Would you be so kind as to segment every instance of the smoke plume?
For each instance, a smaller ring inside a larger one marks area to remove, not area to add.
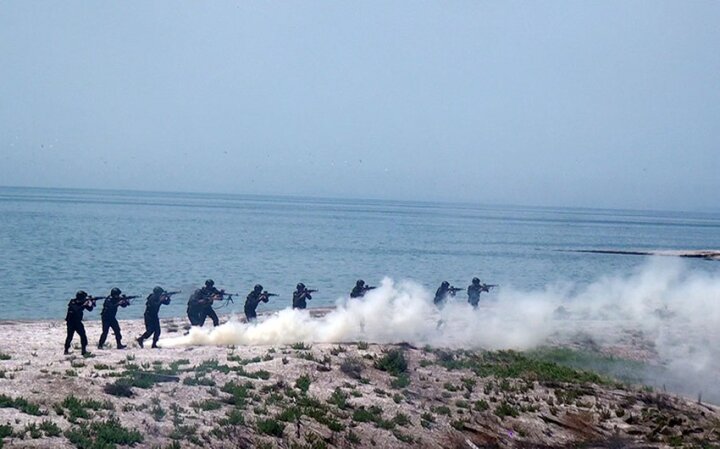
[[[668,389],[694,395],[702,391],[705,398],[720,401],[720,389],[713,380],[720,369],[720,276],[690,271],[680,260],[649,258],[647,264],[635,272],[622,276],[606,276],[584,287],[554,284],[537,291],[525,291],[508,286],[481,298],[481,306],[473,310],[462,293],[448,300],[443,308],[433,305],[431,292],[411,280],[394,281],[384,278],[378,288],[357,299],[339,298],[334,309],[322,317],[311,317],[307,311],[287,309],[260,318],[258,322],[249,324],[234,319],[212,330],[193,328],[188,335],[160,341],[166,347],[189,345],[269,345],[299,343],[338,343],[356,341],[383,343],[408,342],[417,345],[474,349],[529,349],[546,344],[575,345],[579,342],[592,342],[593,347],[609,349],[613,355],[642,360],[653,365],[645,380],[658,386],[667,384]]]

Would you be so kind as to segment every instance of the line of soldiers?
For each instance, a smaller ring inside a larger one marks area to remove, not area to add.
[[[110,329],[113,331],[118,349],[124,349],[120,327],[116,317],[119,307],[128,307],[137,296],[125,296],[118,287],[112,289],[108,297],[89,296],[85,291],[78,291],[75,297],[69,303],[66,317],[67,333],[64,349],[65,354],[69,354],[69,349],[75,333],[80,337],[82,354],[86,355],[88,342],[82,319],[85,310],[92,311],[98,299],[104,299],[101,315],[102,323],[102,331],[98,344],[98,350],[103,348]],[[213,307],[214,302],[225,301],[225,305],[234,302],[233,297],[239,293],[226,293],[224,289],[216,289],[213,279],[207,279],[203,287],[194,291],[190,296],[187,306],[187,315],[191,325],[202,327],[209,316],[215,326],[219,326],[219,319]],[[146,332],[136,339],[140,347],[144,347],[144,340],[152,338],[152,348],[156,348],[161,332],[159,312],[161,306],[170,304],[172,296],[182,292],[178,291],[168,292],[157,285],[146,299],[144,318]],[[244,312],[248,322],[254,321],[257,316],[256,309],[261,302],[268,303],[270,297],[279,295],[264,290],[262,285],[257,284],[247,296],[244,306]],[[292,308],[297,309],[305,309],[308,301],[317,290],[308,288],[302,283],[298,283],[292,297]],[[474,307],[478,307],[480,292],[487,292],[498,285],[481,284],[479,278],[473,278],[471,285],[467,287],[468,301]],[[454,297],[461,288],[452,287],[444,280],[436,292],[434,303],[440,307],[449,297]],[[367,292],[376,288],[365,284],[364,280],[360,279],[350,293],[350,298],[362,298]]]
[[[116,316],[119,307],[128,307],[137,296],[124,296],[119,288],[113,288],[107,297],[97,297],[88,295],[85,291],[78,291],[73,299],[69,302],[66,316],[67,332],[63,353],[68,354],[75,333],[79,334],[81,345],[81,351],[83,355],[87,354],[88,339],[82,322],[84,311],[92,311],[96,306],[97,300],[104,299],[103,308],[101,312],[102,326],[102,331],[98,345],[99,350],[103,348],[110,329],[112,329],[116,340],[117,348],[122,349],[126,347],[122,342],[122,335]],[[168,292],[158,285],[146,299],[146,306],[144,317],[146,332],[135,340],[142,348],[144,340],[153,337],[152,347],[156,349],[161,331],[159,316],[160,306],[170,304],[171,296],[181,291]]]
[[[468,303],[477,309],[479,302],[481,292],[489,292],[491,288],[497,287],[497,285],[481,283],[480,278],[474,277],[471,282],[471,284],[467,287]],[[455,297],[456,293],[463,290],[462,288],[451,286],[448,281],[443,281],[437,290],[434,299],[434,305],[443,306],[449,297]]]

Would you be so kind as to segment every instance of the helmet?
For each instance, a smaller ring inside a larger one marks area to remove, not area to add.
[[[475,277],[472,279],[472,283],[475,284],[479,284],[480,282],[479,278]]]
[[[263,287],[262,285],[258,284],[257,283],[254,287],[254,291],[258,291],[256,292],[262,291]]]
[[[76,299],[81,300],[82,300],[86,299],[88,295],[86,295],[88,294],[84,291],[81,290],[76,293]]]
[[[153,292],[154,294],[159,295],[165,292],[162,287],[158,286],[157,286],[155,288],[154,286]]]
[[[442,288],[443,287],[449,287],[450,284],[448,283],[450,282],[444,281],[441,283]]]
[[[304,290],[305,288],[305,284],[301,283],[298,283],[296,287],[297,290]]]
[[[363,287],[365,285],[365,281],[361,279],[356,281],[356,286],[361,287]]]
[[[111,296],[115,297],[120,296],[121,292],[122,293],[120,289],[116,287],[111,290]]]
[[[214,281],[211,279],[207,279],[205,282],[205,286],[208,287],[213,287],[214,285]]]

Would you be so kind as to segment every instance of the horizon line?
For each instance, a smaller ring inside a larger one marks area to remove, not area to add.
[[[199,195],[219,195],[243,197],[272,198],[283,198],[295,200],[375,201],[385,203],[410,203],[432,205],[464,206],[483,207],[491,208],[498,207],[533,209],[563,209],[597,211],[651,212],[666,212],[676,213],[680,212],[705,213],[718,213],[720,210],[652,209],[620,207],[616,208],[583,206],[538,205],[499,203],[485,203],[466,201],[434,200],[418,200],[387,198],[328,196],[258,193],[216,192],[158,190],[133,189],[129,188],[115,189],[91,187],[57,187],[17,185],[0,185],[0,189],[64,190],[69,191],[89,191],[112,192],[144,193]]]

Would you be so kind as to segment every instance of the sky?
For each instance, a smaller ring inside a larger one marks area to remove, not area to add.
[[[201,1],[47,2],[11,0],[0,2],[0,185],[261,194],[554,206],[687,210],[720,209],[720,1],[361,1]]]

